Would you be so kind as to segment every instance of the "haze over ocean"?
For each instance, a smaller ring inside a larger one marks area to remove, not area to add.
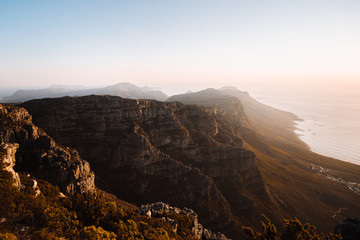
[[[324,91],[319,89],[307,91],[303,90],[296,93],[289,91],[269,91],[262,90],[251,92],[249,94],[262,103],[293,113],[305,121],[296,121],[298,130],[295,131],[304,142],[308,144],[312,151],[324,155],[360,165],[360,89],[356,88],[348,89],[350,88],[337,88]]]

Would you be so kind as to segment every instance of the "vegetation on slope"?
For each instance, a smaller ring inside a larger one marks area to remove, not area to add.
[[[150,218],[138,214],[136,210],[119,205],[113,201],[109,201],[109,197],[99,191],[97,193],[79,194],[72,197],[63,196],[58,189],[46,181],[37,179],[38,185],[42,194],[36,197],[34,189],[28,186],[20,191],[12,185],[12,178],[6,171],[0,170],[0,239],[58,239],[62,238],[71,239],[131,239],[135,240],[152,239],[194,239],[189,228],[192,224],[193,219],[189,216],[172,214],[170,217],[178,222],[177,232],[175,232],[172,226],[168,223],[161,219],[155,218]],[[30,180],[27,174],[21,174],[21,181],[25,183]]]
[[[262,215],[265,219],[265,221],[261,221],[262,231],[255,232],[252,228],[248,227],[243,227],[243,231],[247,236],[248,239],[255,240],[342,240],[341,236],[336,234],[330,233],[325,234],[323,233],[318,233],[316,227],[308,223],[303,224],[296,218],[293,220],[284,220],[284,229],[282,233],[278,233],[275,225],[264,215]]]
[[[28,186],[19,191],[12,183],[11,175],[6,171],[0,169],[0,211],[1,215],[0,234],[0,239],[21,239],[25,238],[38,239],[59,239],[63,238],[70,239],[130,239],[134,240],[155,239],[195,239],[192,233],[193,220],[191,216],[187,216],[180,214],[168,213],[167,217],[176,220],[178,224],[176,233],[170,224],[159,218],[150,218],[138,214],[136,210],[129,205],[123,204],[119,201],[111,201],[111,197],[99,191],[96,193],[78,194],[72,197],[63,196],[58,189],[46,181],[37,179],[41,194],[37,197],[33,188]],[[265,220],[262,224],[262,231],[258,232],[248,227],[242,227],[247,239],[260,240],[270,239],[277,240],[307,239],[326,240],[338,240],[342,238],[338,235],[318,233],[315,227],[309,224],[303,225],[298,219],[292,220],[284,220],[284,229],[282,233],[278,233],[274,224],[264,216]],[[31,180],[28,174],[21,173],[21,179],[23,183]]]

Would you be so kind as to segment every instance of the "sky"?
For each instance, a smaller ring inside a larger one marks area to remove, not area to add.
[[[249,1],[233,0],[189,0],[173,1],[163,0],[99,1],[88,0],[66,1],[0,0],[0,89],[10,88],[19,89],[47,87],[53,84],[77,84],[89,86],[102,86],[125,82],[130,82],[140,86],[158,87],[170,93],[181,91],[232,85],[241,88],[250,88],[256,86],[282,86],[322,88],[346,85],[360,89],[360,0],[304,0],[300,1],[254,0]]]

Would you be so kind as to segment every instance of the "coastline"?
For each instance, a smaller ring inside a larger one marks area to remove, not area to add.
[[[302,143],[307,146],[310,151],[328,157],[358,165],[360,165],[360,127],[359,123],[355,121],[356,116],[352,116],[350,111],[346,107],[345,100],[337,105],[332,106],[331,102],[327,102],[329,98],[326,98],[327,101],[317,102],[311,98],[298,99],[296,96],[285,96],[281,98],[274,98],[268,94],[255,94],[258,101],[272,107],[295,114],[299,118],[293,120],[293,132]],[[341,110],[339,106],[342,106]]]
[[[319,122],[308,120],[304,120],[302,121],[295,121],[296,127],[294,131],[298,138],[307,145],[312,152],[328,157],[355,164],[360,165],[360,160],[357,154],[356,150],[352,149],[352,145],[357,143],[351,142],[356,140],[353,140],[347,136],[341,134],[343,133],[331,133],[328,129],[329,127],[324,126]]]

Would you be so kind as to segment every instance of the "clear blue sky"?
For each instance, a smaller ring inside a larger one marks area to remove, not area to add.
[[[119,1],[62,1],[0,0],[0,88],[14,87],[18,88],[48,86],[56,84],[108,85],[126,81],[139,85],[157,86],[166,89],[185,89],[231,85],[270,83],[321,83],[346,81],[360,86],[360,0],[289,1],[223,0],[139,1],[135,0]]]

